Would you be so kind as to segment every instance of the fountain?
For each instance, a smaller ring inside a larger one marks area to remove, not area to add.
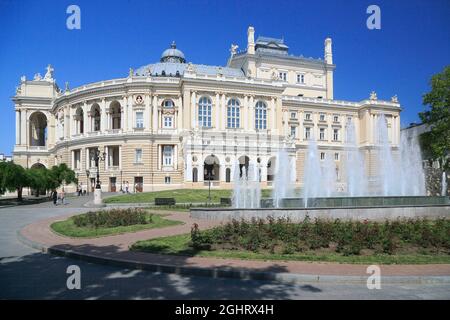
[[[291,173],[295,173],[295,168],[286,150],[282,149],[277,154],[275,165],[275,177],[273,185],[272,196],[273,202],[275,207],[279,207],[281,199],[282,199],[294,196],[294,186],[295,176]]]
[[[272,198],[261,200],[260,182],[260,172],[257,164],[247,160],[246,164],[237,162],[233,166],[232,172],[234,185],[232,203],[234,208],[191,208],[191,216],[195,218],[212,219],[239,219],[288,217],[292,221],[301,221],[307,216],[311,218],[324,218],[384,220],[400,217],[408,218],[427,217],[442,217],[450,214],[450,198],[445,196],[447,189],[445,172],[443,173],[441,196],[425,196],[425,181],[420,148],[416,133],[408,136],[402,131],[397,144],[397,137],[391,135],[386,116],[382,114],[377,116],[374,128],[375,146],[370,149],[370,156],[373,161],[372,165],[378,170],[370,176],[364,155],[358,146],[355,124],[349,118],[345,126],[345,136],[341,162],[334,161],[333,152],[319,150],[315,139],[309,140],[305,155],[302,198],[295,196],[295,159],[285,150],[280,150],[276,158]],[[341,177],[342,183],[347,188],[341,188]],[[340,175],[338,169],[344,169]],[[339,162],[342,167],[338,168]]]
[[[417,134],[407,135],[401,132],[399,150],[397,151],[393,150],[389,141],[387,124],[385,116],[383,114],[377,118],[376,129],[378,133],[378,137],[379,151],[377,159],[377,163],[380,170],[378,178],[381,188],[381,192],[375,194],[386,196],[418,196],[425,195],[425,176],[422,164],[422,160],[420,146],[417,140]]]
[[[251,162],[247,166],[236,161],[233,166],[233,178],[234,186],[233,184],[232,206],[235,208],[259,208],[260,206],[261,195],[260,184],[260,175],[258,166],[255,163]]]
[[[367,186],[368,188],[364,159],[363,155],[357,146],[356,133],[355,125],[351,119],[348,119],[346,126],[345,144],[344,155],[346,158],[344,163],[345,169],[345,175],[347,183],[347,195],[351,197],[367,195],[368,193]]]

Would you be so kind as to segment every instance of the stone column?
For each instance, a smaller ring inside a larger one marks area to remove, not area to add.
[[[271,99],[270,114],[271,112],[270,121],[270,130],[271,128],[272,132],[275,132],[276,128],[277,128],[276,123],[276,114],[275,110],[276,106],[275,103],[275,99],[273,96]]]
[[[105,132],[106,130],[106,103],[105,98],[103,98],[100,105],[100,132]]]
[[[105,146],[105,158],[104,162],[105,170],[108,170],[109,166],[109,147],[107,146]]]
[[[21,132],[21,125],[20,112],[19,110],[15,110],[16,120],[15,134],[16,136],[16,145],[19,145],[21,142],[21,136],[20,138]]]
[[[177,100],[178,112],[178,118],[177,125],[176,127],[177,131],[181,131],[183,128],[183,101],[181,95],[180,95]]]
[[[64,131],[64,138],[67,139],[69,138],[70,131],[70,109],[67,108],[69,107],[64,107],[64,124],[65,122]]]
[[[248,122],[247,129],[251,131],[254,127],[254,116],[255,104],[254,97],[250,95],[250,99],[248,103]]]
[[[158,112],[157,107],[158,99],[157,95],[153,95],[152,112],[152,121],[153,119],[152,130],[155,134],[156,133],[158,129]]]
[[[123,132],[126,132],[128,129],[128,125],[127,127],[128,122],[127,117],[128,119],[128,114],[127,110],[128,110],[127,98],[128,97],[124,96],[123,97],[121,112],[121,128]]]
[[[196,91],[192,91],[191,94],[191,124],[193,129],[196,128],[197,124],[197,120],[196,119],[197,115],[196,108],[197,103],[196,98]]]
[[[219,130],[221,129],[221,109],[220,102],[219,93],[216,92],[215,101],[214,116],[215,114],[216,120],[216,129]]]
[[[133,115],[132,98],[131,94],[129,97],[128,95],[128,110],[127,108],[128,114],[127,116],[128,122],[127,126],[128,130],[128,131],[132,131],[133,126],[134,128],[133,117],[134,119]]]
[[[144,115],[144,130],[146,131],[150,130],[150,97],[147,93],[145,96],[145,107],[143,117]]]
[[[173,148],[173,161],[174,169],[177,170],[178,170],[178,145],[175,144]]]
[[[248,124],[248,112],[249,98],[248,96],[244,96],[243,105],[241,108],[241,117],[242,115],[240,126],[245,130],[247,130]]]
[[[222,93],[221,98],[221,118],[222,128],[225,129],[226,129],[227,125],[227,118],[226,101],[226,97],[225,93]]]
[[[83,127],[84,125],[83,131],[85,135],[88,131],[89,133],[89,124],[88,111],[88,107],[87,102],[84,102],[83,107]]]
[[[70,136],[72,136],[76,134],[77,132],[76,133],[77,122],[75,114],[75,109],[70,106],[69,109],[70,127]]]
[[[157,152],[158,152],[157,156],[158,162],[157,166],[158,170],[161,170],[162,160],[162,147],[159,143],[157,146]]]

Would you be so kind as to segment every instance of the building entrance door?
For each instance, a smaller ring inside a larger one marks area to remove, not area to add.
[[[142,192],[143,190],[143,177],[135,177],[134,180],[134,191],[137,192]]]
[[[116,192],[116,177],[110,177],[109,180],[109,186],[110,192]]]
[[[91,192],[94,192],[95,186],[95,178],[90,178],[91,190]]]

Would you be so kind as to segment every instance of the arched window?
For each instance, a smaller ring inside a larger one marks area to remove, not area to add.
[[[100,131],[100,124],[101,122],[100,117],[101,119],[100,107],[96,102],[91,108],[91,131]]]
[[[239,128],[240,126],[240,105],[238,100],[234,99],[230,99],[228,103],[227,110],[227,127],[230,128]]]
[[[121,106],[119,102],[117,101],[113,101],[110,105],[111,129],[112,128],[113,130],[118,129],[122,128],[121,127]]]
[[[198,114],[198,123],[200,127],[211,127],[211,123],[212,105],[211,99],[207,97],[201,97],[199,101]]]
[[[43,112],[37,111],[32,114],[29,119],[30,126],[29,129],[29,142],[31,146],[46,146],[47,138],[47,118]]]
[[[256,102],[255,111],[255,129],[267,129],[267,107],[265,103],[261,101]]]
[[[169,100],[164,100],[163,104],[161,105],[165,108],[173,108],[174,106],[174,104],[172,100],[168,99]]]
[[[227,183],[231,182],[231,170],[230,168],[226,168],[226,181]]]

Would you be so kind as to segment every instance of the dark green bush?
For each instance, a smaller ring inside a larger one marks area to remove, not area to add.
[[[131,225],[152,223],[152,214],[147,214],[146,211],[140,208],[128,208],[126,209],[118,209],[102,210],[94,212],[89,212],[85,214],[78,215],[73,217],[74,224],[78,227],[90,227],[94,228],[107,227],[130,226]]]
[[[423,219],[400,219],[392,221],[379,222],[363,221],[350,221],[315,219],[313,223],[308,216],[299,223],[292,223],[289,219],[268,217],[267,219],[235,220],[205,231],[200,231],[197,226],[193,227],[191,234],[192,245],[196,248],[209,248],[213,245],[224,245],[228,248],[238,248],[256,252],[262,250],[273,253],[277,251],[286,254],[324,248],[330,248],[344,255],[357,255],[366,249],[389,254],[395,253],[397,249],[408,245],[422,248],[450,250],[450,220],[446,219],[431,220]]]

